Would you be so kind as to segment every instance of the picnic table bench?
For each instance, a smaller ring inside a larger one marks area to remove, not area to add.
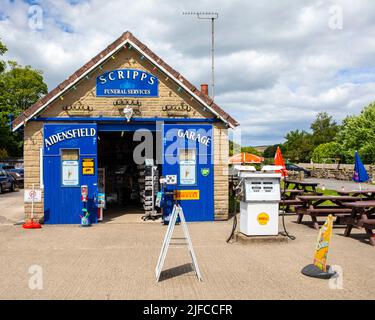
[[[347,196],[351,196],[360,197],[358,196],[365,198],[369,200],[375,200],[375,189],[370,189],[368,190],[365,189],[361,190],[345,190],[337,191],[339,195]]]
[[[303,192],[311,192],[316,193],[316,189],[319,184],[314,182],[301,181],[295,180],[285,180],[285,184],[286,184],[285,188],[289,190],[289,186],[293,184],[294,185],[293,189],[299,190],[303,190]]]
[[[290,211],[290,206],[294,205],[292,206],[295,206],[303,204],[301,203],[303,202],[295,198],[298,196],[303,194],[303,190],[292,189],[288,189],[286,190],[282,190],[282,199],[279,204],[281,209],[281,207],[284,207],[285,211],[288,212]]]
[[[375,247],[375,236],[372,230],[375,229],[375,200],[368,200],[364,201],[349,202],[342,204],[351,209],[351,213],[349,217],[344,218],[343,220],[347,225],[344,235],[348,238],[350,236],[353,226],[359,228],[364,228],[369,238],[370,244]]]
[[[309,215],[311,218],[315,229],[319,230],[319,224],[316,218],[322,216],[326,217],[330,214],[337,217],[336,223],[341,223],[341,218],[350,215],[353,210],[342,205],[346,202],[353,202],[361,199],[360,198],[349,196],[334,196],[326,195],[328,196],[318,195],[303,195],[296,198],[303,202],[301,205],[296,208],[296,211],[298,216],[297,223],[301,223],[304,215]],[[325,204],[328,200],[332,204],[330,205]]]
[[[307,191],[299,189],[286,189],[288,190],[283,190],[282,193],[282,199],[280,202],[280,210],[282,206],[283,208],[284,206],[285,212],[290,212],[291,205],[292,206],[293,206],[296,212],[297,205],[298,206],[302,205],[302,201],[297,198],[298,196],[307,195],[323,195],[322,193],[314,191]]]

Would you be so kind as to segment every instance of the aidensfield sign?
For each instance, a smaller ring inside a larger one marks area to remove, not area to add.
[[[71,129],[60,132],[58,132],[44,139],[46,148],[47,147],[49,147],[59,142],[66,140],[79,138],[88,137],[95,137],[96,135],[96,129],[94,128],[73,128],[75,129]]]

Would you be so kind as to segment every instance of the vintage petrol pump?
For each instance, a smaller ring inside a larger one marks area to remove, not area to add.
[[[87,209],[88,195],[88,186],[86,185],[81,185],[81,200],[83,204],[81,219],[81,226],[82,226],[86,227],[91,225],[89,218],[89,213]]]
[[[86,185],[81,185],[81,200],[83,203],[87,203],[88,199],[88,186]]]
[[[175,204],[174,196],[177,185],[177,175],[168,175],[164,177],[161,177],[160,182],[162,197],[162,198],[160,202],[161,203],[162,215],[163,223],[168,225],[173,210],[174,202]],[[178,217],[177,222],[179,222],[179,218]]]
[[[261,172],[255,170],[255,168],[250,166],[235,166],[235,169],[238,170],[238,176],[242,184],[242,195],[240,201],[240,232],[248,236],[255,236],[278,235],[279,229],[279,203],[281,199],[280,184],[281,174],[273,172],[278,169],[274,166],[267,166],[263,167]]]

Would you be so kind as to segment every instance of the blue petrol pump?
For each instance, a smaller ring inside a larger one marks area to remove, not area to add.
[[[166,177],[161,177],[160,182],[160,186],[161,190],[159,195],[158,196],[161,200],[157,201],[157,205],[161,208],[162,208],[162,216],[164,224],[168,224],[170,220],[171,214],[172,216],[173,207],[176,201],[174,198],[175,190],[174,186],[176,185],[177,177],[178,176],[170,175]],[[179,222],[179,218],[177,218],[177,222]]]

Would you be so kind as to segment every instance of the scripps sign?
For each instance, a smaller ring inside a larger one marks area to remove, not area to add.
[[[158,78],[151,74],[142,70],[130,69],[120,69],[107,72],[101,75],[96,78],[96,96],[99,97],[158,97]]]

